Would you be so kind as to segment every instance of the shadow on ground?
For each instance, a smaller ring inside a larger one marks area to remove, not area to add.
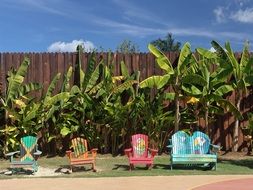
[[[253,160],[251,159],[242,159],[238,160],[224,159],[220,159],[219,158],[218,163],[228,163],[233,165],[247,167],[251,169],[253,169]]]
[[[191,165],[187,164],[189,165],[177,165],[173,166],[173,170],[197,170],[204,171],[211,170],[209,166],[199,165]],[[171,170],[171,166],[168,164],[153,164],[155,165],[151,168],[153,169],[148,169],[148,167],[144,166],[138,166],[138,165],[133,168],[136,170]],[[121,170],[128,171],[129,169],[129,165],[117,164],[113,165],[116,166],[111,170]]]

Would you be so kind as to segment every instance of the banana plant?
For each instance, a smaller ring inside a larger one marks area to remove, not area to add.
[[[37,123],[36,127],[41,131],[42,135],[42,139],[43,147],[46,148],[42,151],[45,153],[50,149],[51,153],[55,154],[55,145],[56,141],[54,141],[58,138],[59,130],[58,132],[57,121],[58,119],[62,110],[62,106],[64,106],[68,101],[70,97],[69,92],[58,92],[54,93],[56,86],[60,79],[61,74],[59,73],[54,76],[54,77],[43,95],[40,100],[40,104],[38,110],[39,115],[35,118],[37,119],[36,123]],[[53,149],[52,151],[50,148],[51,146]]]
[[[166,95],[163,91],[157,90],[155,92],[154,97],[150,97],[151,91],[155,90],[152,88],[146,88],[140,87],[138,95],[131,108],[131,117],[135,116],[137,119],[137,124],[135,132],[143,132],[149,135],[153,148],[159,148],[159,151],[163,151],[167,142],[168,136],[174,123],[174,111],[168,111],[167,106],[163,103],[167,100]],[[139,83],[142,84],[142,82]]]
[[[45,128],[44,133],[45,131],[46,140],[47,142],[54,141],[51,143],[61,142],[64,138],[77,135],[83,135],[92,143],[96,138],[95,133],[95,129],[91,126],[89,121],[93,121],[93,118],[95,114],[94,111],[97,103],[96,101],[96,94],[100,87],[96,87],[101,81],[99,78],[101,74],[101,69],[102,65],[101,60],[97,65],[96,56],[94,51],[89,58],[87,68],[85,71],[82,68],[82,47],[78,46],[77,50],[78,56],[76,64],[73,70],[71,66],[64,76],[63,81],[60,92],[58,91],[56,95],[52,95],[56,85],[60,79],[60,73],[55,76],[42,100],[42,110],[41,114],[43,117],[41,126]],[[74,78],[74,84],[71,88],[71,78]]]
[[[199,55],[198,61],[193,55],[195,62],[198,64],[197,71],[194,75],[199,76],[194,78],[191,73],[182,80],[184,84],[183,89],[186,94],[191,97],[194,97],[197,101],[193,102],[200,105],[200,117],[204,117],[205,125],[206,132],[209,136],[210,134],[209,122],[212,116],[219,113],[224,113],[224,109],[233,113],[238,117],[242,117],[240,113],[233,104],[224,98],[228,93],[233,91],[233,87],[231,85],[227,84],[227,80],[229,72],[225,72],[224,68],[217,66],[217,70],[212,70],[213,66],[217,61],[217,55],[214,53],[199,47],[196,51],[197,51]]]
[[[97,89],[96,99],[100,100],[98,106],[100,109],[100,113],[98,113],[99,119],[98,120],[100,124],[103,124],[104,128],[105,135],[104,139],[105,151],[107,151],[109,143],[108,144],[108,139],[111,139],[112,150],[113,154],[117,154],[119,147],[123,146],[122,142],[126,133],[130,131],[127,127],[129,126],[129,111],[132,103],[135,97],[134,93],[134,89],[133,85],[137,84],[137,80],[135,80],[135,75],[130,76],[123,62],[121,62],[121,68],[122,76],[114,76],[113,72],[113,68],[114,64],[109,56],[108,60],[109,64],[103,63],[101,81],[94,89]]]
[[[244,94],[247,94],[247,87],[253,84],[253,73],[252,68],[253,62],[253,58],[250,54],[249,49],[249,43],[245,42],[242,54],[240,61],[237,60],[231,47],[229,42],[225,43],[225,48],[223,48],[220,44],[215,41],[212,41],[212,45],[216,51],[219,59],[219,61],[224,70],[224,72],[230,72],[230,77],[231,75],[230,81],[235,91],[235,103],[237,110],[241,111],[240,110],[241,101]],[[233,151],[237,151],[238,149],[239,128],[239,119],[243,119],[237,117],[235,121],[234,129],[233,134]]]
[[[73,72],[71,67],[64,78],[64,81],[62,87],[62,92],[70,92],[70,98],[67,104],[64,106],[61,119],[62,119],[60,126],[60,135],[65,136],[71,134],[81,133],[86,136],[89,140],[93,140],[89,138],[91,133],[87,132],[89,131],[87,121],[91,120],[90,115],[92,116],[92,107],[94,103],[93,100],[96,89],[94,91],[94,87],[100,82],[99,79],[101,72],[100,72],[102,64],[101,61],[97,64],[95,52],[93,52],[89,58],[87,68],[85,71],[82,68],[82,58],[83,48],[79,45],[77,49],[78,58],[75,66],[74,75],[74,85],[70,89],[70,78]]]
[[[192,60],[192,55],[190,47],[190,46],[189,42],[185,43],[180,52],[179,58],[175,68],[174,69],[170,61],[166,56],[165,54],[164,54],[154,46],[151,44],[147,45],[151,53],[156,57],[156,61],[161,69],[165,71],[165,75],[161,76],[152,76],[147,79],[141,83],[141,86],[145,87],[146,86],[150,86],[155,85],[158,89],[162,88],[166,86],[171,86],[174,92],[166,95],[175,101],[175,113],[174,130],[175,132],[179,130],[180,118],[180,106],[179,108],[180,99],[182,92],[183,80],[188,74],[195,73],[195,70],[196,66]],[[198,77],[194,75],[192,75],[193,79],[193,81],[195,77]]]
[[[36,109],[32,110],[31,106],[37,107],[36,103],[32,103],[32,100],[27,96],[30,92],[41,89],[41,85],[37,83],[32,83],[24,84],[24,81],[30,62],[29,58],[24,58],[21,64],[17,70],[12,69],[8,72],[7,79],[7,87],[6,92],[0,99],[2,107],[5,112],[5,127],[1,131],[4,135],[5,140],[4,147],[4,155],[9,149],[14,148],[18,141],[18,136],[29,133],[34,133],[38,132],[36,128],[31,127],[32,130],[27,130],[29,124],[33,124],[35,126],[33,122],[36,114]],[[18,106],[20,102],[23,106]],[[15,132],[17,134],[11,134]],[[14,130],[12,129],[17,128]]]

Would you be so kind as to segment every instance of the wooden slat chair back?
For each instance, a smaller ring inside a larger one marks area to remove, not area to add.
[[[197,131],[193,133],[192,138],[192,142],[193,140],[192,144],[194,145],[192,145],[193,149],[192,153],[199,154],[208,154],[210,149],[210,138],[205,134],[199,131]]]
[[[158,151],[150,148],[148,146],[149,141],[148,140],[148,136],[143,134],[134,134],[136,135],[132,135],[131,140],[132,147],[124,150],[125,153],[128,158],[129,162],[129,168],[130,170],[134,168],[134,165],[139,164],[144,164],[147,166],[145,167],[152,168],[153,166],[153,164],[154,158]]]
[[[186,132],[182,131],[179,131],[173,135],[172,138],[173,150],[173,154],[205,154],[209,153],[210,147],[210,138],[205,134],[199,131],[194,132],[192,136],[189,136]]]
[[[87,140],[79,137],[77,138],[75,138],[71,140],[73,151],[74,149],[74,154],[76,158],[83,157],[83,158],[87,158],[88,156]]]
[[[137,135],[133,135],[132,138],[133,155],[133,157],[140,158],[147,157],[148,155],[148,136],[143,134],[135,134]]]
[[[178,131],[178,132],[172,135],[172,145],[173,143],[172,152],[174,154],[189,154],[190,152],[186,145],[187,144],[189,144],[188,134],[183,131]]]
[[[36,152],[37,146],[37,138],[33,136],[28,136],[21,138],[20,151],[20,160],[23,161],[33,161],[34,159],[34,152]]]
[[[97,148],[94,148],[89,151],[88,152],[87,140],[83,138],[79,137],[75,138],[74,137],[71,141],[71,147],[73,150],[74,151],[70,150],[66,151],[69,161],[70,165],[71,173],[73,170],[74,165],[76,167],[82,166],[87,164],[91,164],[92,166],[92,170],[96,172],[95,161],[97,153]]]

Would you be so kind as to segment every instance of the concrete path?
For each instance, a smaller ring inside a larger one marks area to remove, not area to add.
[[[98,178],[36,178],[14,179],[0,180],[0,190],[22,190],[26,189],[41,190],[81,190],[87,189],[88,190],[127,190],[131,189],[144,190],[188,190],[194,189],[207,184],[210,184],[224,181],[235,180],[239,179],[239,181],[246,178],[251,182],[251,186],[253,190],[253,175],[195,175],[193,176],[159,176],[137,177],[130,177]],[[242,186],[236,189],[244,190]],[[220,189],[216,185],[215,190]]]
[[[251,178],[248,178],[244,179],[239,179],[229,180],[208,184],[197,187],[192,189],[193,190],[224,190],[228,189],[229,190],[252,190],[253,188],[253,179]]]

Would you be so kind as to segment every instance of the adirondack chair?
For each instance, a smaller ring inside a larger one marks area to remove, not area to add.
[[[18,169],[25,168],[32,168],[32,172],[37,172],[38,168],[38,164],[37,161],[42,152],[38,150],[37,142],[37,138],[33,136],[26,136],[22,138],[21,137],[20,151],[11,152],[6,154],[6,156],[10,158],[10,167],[13,173],[18,171]],[[15,153],[16,154],[20,154],[20,156],[19,160],[14,158]]]
[[[87,142],[87,140],[79,137],[71,140],[72,147],[74,151],[68,150],[70,151],[66,151],[66,153],[68,157],[71,170],[71,172],[73,171],[73,167],[76,166],[82,166],[88,164],[92,164],[92,169],[95,173],[96,171],[95,162],[97,151],[97,149],[95,148],[91,149],[93,150],[88,151]]]
[[[171,163],[171,171],[172,169],[174,164],[192,165],[199,164],[210,167],[211,169],[214,167],[216,171],[217,165],[217,153],[220,148],[219,146],[211,144],[210,142],[210,138],[205,134],[199,131],[194,132],[192,136],[190,136],[186,133],[183,131],[179,131],[172,135],[172,140],[171,138],[170,143],[167,147],[171,149],[170,159]]]
[[[145,164],[148,168],[152,168],[153,166],[154,157],[157,153],[159,151],[152,149],[148,148],[148,136],[147,136],[143,134],[136,134],[134,135],[133,135],[131,140],[132,146],[132,148],[125,149],[124,151],[129,161],[129,170],[131,171],[134,167],[134,165],[139,164]]]

